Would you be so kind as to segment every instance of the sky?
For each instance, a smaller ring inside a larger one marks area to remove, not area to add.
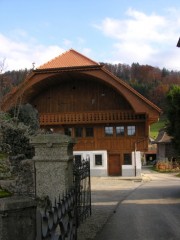
[[[142,65],[150,65],[156,67],[180,71],[180,48],[176,47],[180,34],[180,0],[75,0],[33,0],[29,1],[23,0],[0,0],[0,70],[4,71],[13,70],[28,69],[32,68],[34,62],[35,68],[58,56],[71,48],[79,52],[97,62],[116,63],[127,64],[138,63]]]

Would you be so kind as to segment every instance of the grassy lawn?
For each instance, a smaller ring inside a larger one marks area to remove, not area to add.
[[[154,139],[157,137],[159,130],[163,128],[165,125],[166,121],[166,117],[164,116],[162,116],[159,120],[159,122],[155,123],[150,126],[150,137],[152,137]]]

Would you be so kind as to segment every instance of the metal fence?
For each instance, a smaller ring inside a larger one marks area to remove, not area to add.
[[[37,236],[36,240],[66,240],[64,239],[73,240],[77,240],[77,229],[80,225],[87,217],[91,215],[91,195],[90,172],[90,162],[87,158],[87,160],[78,161],[74,161],[73,168],[73,178],[74,182],[73,187],[64,194],[62,198],[60,198],[54,202],[53,206],[46,204],[45,208],[38,209],[37,214]]]
[[[87,160],[77,161],[74,162],[73,171],[74,179],[74,183],[76,195],[76,214],[77,220],[76,218],[77,226],[77,227],[89,216],[91,215],[91,191],[90,172],[90,161],[88,158]]]

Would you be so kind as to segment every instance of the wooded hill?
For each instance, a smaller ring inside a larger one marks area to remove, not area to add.
[[[165,97],[170,88],[173,84],[180,85],[180,72],[176,71],[171,71],[164,68],[162,69],[148,65],[141,65],[137,63],[133,63],[131,66],[124,64],[109,64],[105,63],[105,66],[115,75],[122,79],[130,85],[136,90],[148,99],[164,110],[166,105]]]
[[[180,85],[180,72],[176,71],[171,71],[164,68],[162,69],[148,65],[141,65],[138,63],[133,63],[131,66],[126,64],[117,64],[103,63],[109,71],[111,71],[115,75],[123,80],[144,96],[148,99],[154,103],[164,111],[166,104],[165,97],[171,86],[174,84]],[[1,95],[4,95],[12,89],[12,87],[17,86],[21,83],[30,72],[31,70],[24,69],[26,70],[13,71],[9,71],[4,73],[0,75],[0,89]]]

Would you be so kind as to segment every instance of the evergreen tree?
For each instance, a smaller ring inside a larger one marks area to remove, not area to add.
[[[166,98],[167,100],[167,116],[168,120],[167,127],[167,132],[171,137],[172,135],[173,139],[172,141],[176,150],[177,154],[180,154],[180,86],[176,85],[173,85],[168,93]]]

